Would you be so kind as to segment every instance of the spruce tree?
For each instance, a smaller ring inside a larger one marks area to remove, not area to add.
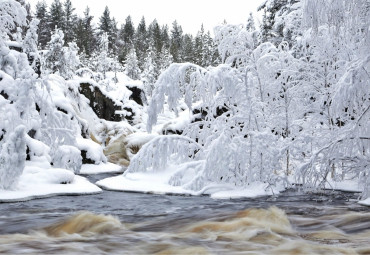
[[[247,21],[246,29],[248,32],[252,32],[256,30],[254,19],[253,15],[254,14],[250,13]]]
[[[194,45],[194,63],[198,65],[202,65],[203,59],[203,50],[205,46],[205,37],[203,24],[202,23],[201,29],[197,34],[195,38]]]
[[[115,20],[110,17],[110,12],[108,7],[106,6],[102,16],[100,17],[99,22],[99,29],[100,34],[105,33],[107,33],[109,41],[109,49],[113,49],[113,46],[115,42],[117,30],[117,25],[115,21]]]
[[[48,42],[49,42],[51,34],[50,31],[48,22],[49,18],[49,15],[47,9],[47,5],[45,1],[45,0],[41,1],[43,2],[37,2],[36,7],[36,11],[35,15],[38,20],[39,20],[38,29],[38,41],[41,48],[44,49]]]
[[[175,20],[172,25],[171,36],[171,42],[170,51],[173,57],[174,62],[178,63],[182,61],[181,51],[182,45],[182,38],[183,40],[182,33],[183,35],[182,27],[178,25],[177,21]]]
[[[77,21],[77,17],[74,13],[75,9],[72,5],[72,4],[71,0],[65,0],[64,4],[65,22],[64,30],[65,38],[65,43],[68,43],[73,41],[74,39],[74,29],[76,25]]]
[[[86,7],[83,18],[78,18],[76,24],[74,31],[74,37],[78,47],[79,47],[80,51],[84,53],[84,54],[88,59],[93,53],[93,51],[95,47],[96,41],[94,29],[93,30],[92,24],[93,16],[90,15],[90,11],[89,7]]]
[[[134,36],[135,47],[139,63],[139,67],[143,70],[143,66],[144,60],[148,46],[148,36],[145,19],[143,16],[136,30],[136,32]]]
[[[65,14],[62,3],[61,4],[60,0],[54,0],[50,7],[49,24],[49,29],[53,30],[52,31],[56,28],[61,29],[63,32],[65,28]]]

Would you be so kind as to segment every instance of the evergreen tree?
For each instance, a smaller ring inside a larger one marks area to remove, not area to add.
[[[135,49],[137,54],[139,65],[139,66],[143,71],[143,66],[144,60],[148,47],[148,37],[146,25],[144,16],[142,18],[136,30],[135,37],[134,42],[135,40]]]
[[[106,72],[109,71],[109,70],[111,66],[111,60],[109,56],[109,42],[108,35],[105,31],[101,36],[100,38],[99,47],[99,52],[97,56],[96,63],[96,71],[103,73],[104,79],[106,78]]]
[[[206,49],[205,42],[205,37],[203,24],[202,23],[201,29],[197,34],[195,38],[194,47],[194,63],[198,65],[202,65],[203,59],[203,51],[205,47]]]
[[[248,32],[252,32],[256,30],[254,19],[253,15],[254,14],[250,13],[247,21],[246,29]]]
[[[50,12],[49,19],[49,28],[52,32],[55,28],[61,29],[63,32],[65,28],[65,13],[63,8],[63,4],[59,1],[61,0],[55,0],[51,3],[49,14]]]
[[[134,39],[135,29],[133,23],[131,19],[131,16],[128,16],[125,21],[125,23],[123,26],[121,33],[121,37],[125,43],[133,43]]]
[[[196,59],[194,55],[194,50],[193,37],[189,34],[185,34],[183,40],[183,48],[181,49],[182,61],[192,63],[197,62],[199,63]]]
[[[163,47],[168,48],[170,47],[170,42],[169,29],[167,25],[163,25],[165,26],[162,26],[161,31],[161,35],[162,43]]]
[[[182,36],[183,34],[182,27],[178,25],[177,21],[175,20],[172,25],[173,25],[171,32],[171,40],[170,53],[172,54],[174,62],[178,63],[182,61],[181,51],[182,45]]]
[[[128,55],[124,66],[124,71],[127,76],[134,80],[136,80],[140,79],[140,75],[141,71],[138,66],[138,63],[135,49],[133,46],[130,50]]]
[[[64,50],[63,52],[64,39],[64,35],[61,29],[57,28],[55,28],[50,41],[47,45],[47,49],[48,51],[45,56],[45,66],[46,70],[42,70],[47,73],[52,72],[50,73],[55,73],[59,72],[59,74],[64,72],[63,71],[64,65],[63,60]]]
[[[30,23],[25,37],[22,44],[23,48],[23,52],[27,54],[28,59],[31,64],[31,67],[37,72],[39,72],[40,65],[40,61],[37,47],[38,41],[38,34],[37,32],[39,21],[38,19],[33,19]]]
[[[75,40],[80,50],[80,51],[84,53],[86,57],[90,57],[93,53],[94,47],[95,49],[96,40],[94,30],[92,26],[92,24],[93,16],[90,15],[90,11],[89,7],[86,7],[83,18],[78,18],[74,33],[75,35]]]
[[[148,31],[150,40],[150,41],[152,44],[153,49],[159,54],[162,48],[163,43],[162,38],[161,30],[159,25],[156,19],[149,25]]]
[[[109,42],[109,49],[113,49],[113,46],[115,42],[117,31],[117,25],[115,21],[115,20],[110,17],[110,12],[108,7],[106,6],[102,16],[100,17],[99,22],[99,29],[100,34],[107,33]]]
[[[77,16],[74,13],[75,9],[72,5],[72,4],[71,0],[65,0],[64,4],[65,22],[64,26],[65,42],[66,43],[72,42],[74,39],[74,29],[76,25],[77,20]]]
[[[284,19],[290,12],[294,11],[293,7],[295,3],[299,2],[301,0],[269,0],[259,7],[259,10],[264,10],[263,19],[261,26],[261,34],[260,39],[262,43],[267,41],[272,43],[277,47],[283,40],[291,42],[291,35],[285,34],[287,31],[283,32],[287,24],[285,23]]]
[[[43,2],[37,2],[36,6],[36,10],[35,17],[39,20],[38,29],[38,40],[39,44],[42,49],[46,46],[50,39],[50,31],[48,22],[49,18],[49,16],[47,10],[47,5],[45,1],[45,0],[41,1]]]
[[[150,46],[149,46],[143,67],[142,79],[144,84],[144,87],[146,95],[151,96],[153,91],[155,82],[156,82],[158,75],[159,72],[158,67],[155,61],[155,56],[152,56],[155,54],[152,47]]]
[[[159,58],[160,59],[159,66],[158,65],[159,70],[158,74],[160,74],[166,70],[173,62],[173,58],[171,54],[170,53],[170,49],[168,48],[163,47]]]

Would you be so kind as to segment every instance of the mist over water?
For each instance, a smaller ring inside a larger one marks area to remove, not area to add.
[[[106,191],[98,195],[57,197],[20,203],[0,204],[0,254],[183,254],[370,254],[370,212],[367,207],[356,205],[356,194],[329,192],[325,194],[302,194],[295,192],[288,192],[278,197],[231,200],[214,200],[208,197],[191,197],[112,192]]]

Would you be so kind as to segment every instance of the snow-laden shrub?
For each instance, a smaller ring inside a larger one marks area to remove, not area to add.
[[[10,189],[14,188],[19,178],[23,171],[25,165],[26,153],[25,130],[25,126],[17,126],[14,131],[5,138],[5,143],[2,144],[0,152],[0,189]]]
[[[81,151],[85,151],[86,153],[86,157],[92,161],[96,164],[100,164],[102,162],[107,162],[107,160],[103,152],[103,148],[98,144],[88,139],[78,138],[77,139],[77,148]]]
[[[76,174],[79,174],[82,164],[82,159],[80,150],[73,146],[66,145],[63,145],[59,146],[54,155],[53,162],[53,166],[58,168],[62,168],[66,169],[71,170]]]

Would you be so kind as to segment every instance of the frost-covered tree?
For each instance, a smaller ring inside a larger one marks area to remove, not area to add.
[[[130,50],[125,63],[124,67],[124,71],[126,75],[132,79],[136,80],[140,79],[140,77],[141,71],[138,65],[138,63],[135,49],[133,46]]]
[[[248,32],[252,32],[256,30],[254,19],[253,15],[254,14],[250,13],[248,18],[246,28]]]
[[[63,73],[60,75],[66,79],[70,79],[74,77],[73,76],[77,68],[80,64],[79,56],[78,53],[79,49],[76,43],[74,42],[69,42],[67,47],[64,48],[64,53],[63,55],[65,66]]]
[[[38,42],[38,31],[37,33],[38,28],[39,20],[35,19],[33,19],[30,23],[22,45],[23,47],[23,52],[26,53],[33,69],[37,72],[39,72],[40,66],[40,57],[39,55],[37,46]]]
[[[21,7],[20,3],[17,2],[12,0],[4,0],[0,2],[0,35],[1,33],[0,42],[0,46],[2,46],[12,33],[12,31],[16,29],[16,27],[26,25],[26,16],[27,14],[25,9]]]
[[[99,47],[99,52],[97,56],[96,57],[96,70],[102,73],[105,79],[106,72],[109,71],[109,70],[111,66],[111,60],[109,56],[109,42],[108,35],[107,33],[103,33],[100,38]]]
[[[14,131],[10,134],[5,143],[3,143],[0,149],[0,189],[14,189],[17,182],[24,169],[26,156],[25,128],[25,127],[21,125],[16,127]]]
[[[43,71],[47,73],[49,72],[54,73],[59,72],[59,73],[63,72],[64,66],[65,68],[64,61],[64,49],[63,51],[64,43],[64,34],[61,29],[56,28],[55,29],[52,34],[50,42],[48,42],[47,47],[48,52],[46,53],[44,58],[45,64],[45,68]]]
[[[145,59],[144,65],[144,69],[141,76],[143,81],[146,95],[151,96],[154,88],[154,84],[158,76],[158,68],[156,65],[154,57],[154,52],[151,46],[150,45],[147,51],[147,55]]]

